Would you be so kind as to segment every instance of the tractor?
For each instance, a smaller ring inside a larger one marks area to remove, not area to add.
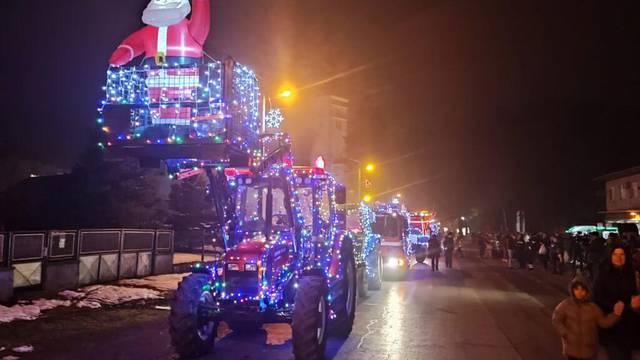
[[[291,323],[293,336],[293,351],[296,359],[323,359],[328,335],[347,337],[352,329],[356,306],[357,282],[354,244],[348,233],[340,229],[337,202],[339,188],[332,177],[303,176],[292,169],[287,160],[261,169],[239,172],[228,181],[228,190],[233,192],[232,214],[226,223],[229,247],[221,261],[207,266],[200,266],[180,283],[173,303],[170,317],[172,342],[181,356],[192,357],[207,353],[213,346],[218,324],[224,320],[233,331],[241,332],[259,328],[266,322]]]
[[[343,207],[346,219],[346,228],[351,232],[354,245],[356,261],[362,265],[362,270],[358,274],[358,283],[359,295],[362,297],[367,297],[370,290],[380,290],[382,287],[382,283],[384,275],[384,266],[381,248],[381,236],[373,232],[373,227],[376,217],[370,206],[364,202],[357,204],[348,204]]]

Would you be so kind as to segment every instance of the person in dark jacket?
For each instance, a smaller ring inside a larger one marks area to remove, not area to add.
[[[589,241],[587,249],[587,258],[589,266],[589,271],[591,275],[591,279],[595,279],[597,277],[600,266],[606,255],[606,251],[605,240],[596,232],[592,232],[589,237]]]
[[[527,247],[525,241],[524,235],[522,234],[518,234],[515,246],[516,250],[515,253],[519,264],[519,268],[522,269],[526,268],[527,262]]]
[[[561,302],[554,310],[552,318],[552,323],[562,340],[564,354],[569,359],[594,359],[598,350],[598,327],[610,328],[618,321],[624,309],[624,303],[619,301],[614,306],[613,312],[605,316],[601,309],[591,300],[591,291],[588,281],[578,274],[569,285],[570,297]]]
[[[445,260],[445,264],[446,268],[452,268],[453,256],[454,248],[455,246],[453,233],[449,232],[446,236],[443,244],[444,248]]]
[[[432,271],[439,271],[439,260],[441,253],[441,242],[438,236],[432,236],[428,242],[428,255],[431,260]]]
[[[633,348],[640,345],[640,300],[635,275],[631,267],[630,255],[628,250],[620,244],[613,244],[608,257],[599,271],[594,286],[594,300],[604,312],[610,312],[618,301],[622,301],[625,305],[625,309],[618,324],[610,329],[600,331],[601,342],[605,348],[610,360],[631,360]]]

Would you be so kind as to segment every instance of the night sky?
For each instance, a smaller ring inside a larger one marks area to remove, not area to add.
[[[433,181],[402,191],[412,208],[436,208],[445,218],[468,214],[475,208],[489,225],[502,210],[525,209],[532,230],[550,229],[560,225],[592,218],[605,206],[596,197],[594,176],[637,165],[640,105],[640,27],[637,8],[622,2],[562,1],[505,1],[257,0],[213,0],[213,29],[205,48],[214,57],[230,56],[255,69],[261,79],[264,94],[274,94],[284,81],[300,87],[365,64],[367,70],[300,93],[288,111],[287,127],[294,135],[302,127],[313,127],[297,109],[319,95],[334,94],[351,99],[349,157],[380,161],[421,149],[418,155],[379,169],[376,187],[383,190],[433,176]],[[76,0],[54,1],[33,0],[27,1],[2,1],[2,45],[0,94],[5,104],[0,108],[0,155],[71,167],[88,143],[110,53],[124,37],[142,25],[140,17],[147,0]]]

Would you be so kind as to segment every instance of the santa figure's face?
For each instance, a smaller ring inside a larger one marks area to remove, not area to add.
[[[144,10],[142,19],[145,24],[160,27],[170,26],[178,23],[184,19],[191,11],[189,0],[151,0],[146,9]]]

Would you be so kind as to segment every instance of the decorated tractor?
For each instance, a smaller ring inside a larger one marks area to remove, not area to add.
[[[186,357],[202,355],[213,347],[218,324],[224,320],[235,332],[260,328],[264,322],[290,322],[293,330],[293,351],[296,359],[323,359],[328,334],[345,337],[350,334],[355,316],[357,285],[354,246],[351,238],[340,229],[336,197],[337,186],[331,177],[318,171],[311,174],[296,172],[286,162],[272,165],[263,171],[239,172],[229,182],[229,190],[234,192],[233,214],[227,223],[228,241],[229,247],[222,261],[209,266],[202,266],[180,283],[171,311],[171,338],[179,354]]]
[[[376,218],[373,228],[374,233],[379,234],[382,240],[380,246],[383,259],[385,278],[401,278],[409,271],[410,265],[410,253],[407,240],[408,214],[402,205],[396,204],[390,204],[376,203],[374,206],[374,211]]]
[[[181,357],[192,357],[207,353],[214,345],[218,324],[224,320],[236,332],[258,328],[265,322],[290,322],[293,330],[293,351],[296,359],[323,359],[328,334],[345,337],[350,334],[355,316],[357,285],[355,250],[352,239],[342,226],[336,199],[345,200],[344,189],[318,167],[306,174],[293,170],[288,137],[275,129],[278,124],[268,120],[262,107],[257,79],[252,71],[232,60],[204,59],[203,45],[209,32],[210,0],[193,0],[193,12],[190,19],[191,3],[187,0],[152,0],[144,12],[143,21],[147,25],[126,38],[111,56],[104,98],[97,121],[104,135],[98,145],[111,160],[134,159],[144,165],[165,167],[175,181],[204,173],[209,180],[208,197],[215,212],[225,250],[222,260],[211,264],[200,264],[180,283],[171,307],[170,328],[172,343]]]
[[[368,204],[362,202],[359,204],[348,204],[343,206],[346,220],[346,227],[351,233],[351,238],[353,239],[356,262],[361,265],[362,270],[358,274],[359,295],[363,297],[367,296],[369,290],[380,290],[382,286],[382,281],[384,274],[384,264],[380,245],[381,243],[381,236],[373,232],[373,225],[376,219],[374,212]]]
[[[409,256],[413,256],[418,263],[424,263],[428,253],[428,243],[432,236],[438,236],[439,228],[439,224],[435,218],[435,214],[428,211],[420,211],[422,212],[411,213],[409,216],[409,227],[407,235],[407,240],[408,244],[407,248]]]

